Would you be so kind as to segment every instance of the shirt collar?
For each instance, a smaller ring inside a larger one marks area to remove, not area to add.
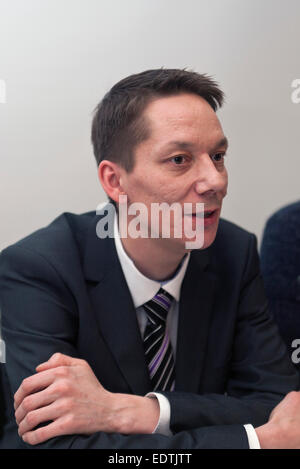
[[[135,308],[137,308],[153,298],[162,286],[170,294],[179,302],[181,285],[186,271],[190,256],[190,253],[187,253],[175,275],[169,280],[161,282],[153,280],[143,275],[136,267],[134,263],[127,254],[124,249],[119,234],[117,219],[117,214],[114,221],[114,237],[117,254],[126,280],[130,292],[132,297]]]

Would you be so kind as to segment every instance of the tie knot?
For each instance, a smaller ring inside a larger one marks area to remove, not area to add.
[[[161,287],[159,291],[151,300],[144,304],[145,311],[150,321],[154,324],[163,324],[166,322],[167,316],[171,306],[173,298],[169,293],[164,290]]]

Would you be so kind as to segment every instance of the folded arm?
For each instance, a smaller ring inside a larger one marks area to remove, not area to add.
[[[200,448],[248,448],[247,436],[243,426],[233,425],[220,427],[200,428],[182,432],[170,437],[157,434],[145,434],[152,429],[146,429],[142,419],[131,419],[131,424],[135,423],[134,431],[128,427],[128,409],[134,401],[134,413],[136,414],[142,399],[146,399],[152,410],[155,401],[138,396],[120,395],[110,400],[111,395],[101,388],[101,382],[94,383],[102,397],[101,403],[82,402],[82,396],[71,394],[71,387],[67,387],[65,372],[71,381],[80,387],[83,379],[82,368],[76,376],[66,370],[66,365],[47,370],[36,367],[58,352],[80,362],[76,348],[78,321],[75,299],[53,266],[36,252],[17,246],[3,251],[0,257],[0,289],[2,312],[2,331],[7,347],[6,371],[11,389],[16,397],[16,419],[21,426],[20,433],[30,438],[26,446],[36,445],[43,448],[164,448],[168,449],[183,448],[187,449]],[[105,400],[110,402],[116,414],[121,409],[126,416],[122,426],[116,418],[109,420],[113,425],[106,427],[104,419],[100,419],[100,427],[93,426],[91,416],[100,415],[105,407]],[[80,425],[80,416],[73,414],[72,418],[62,409],[70,407],[70,402],[75,396],[81,403],[80,411],[90,417],[89,425]],[[93,373],[86,362],[84,368],[86,374]],[[130,405],[121,406],[119,404],[130,397]],[[64,423],[60,420],[59,425],[53,426],[63,412]],[[32,379],[40,376],[42,381],[38,383],[32,383]],[[54,378],[47,372],[56,369]],[[91,393],[95,393],[94,389],[87,393],[92,400]],[[94,375],[89,375],[90,380],[97,379]],[[150,411],[143,408],[141,415]],[[19,438],[16,434],[16,446]]]
[[[67,428],[47,434],[47,429],[53,422],[36,430],[47,447],[104,448],[205,448],[248,447],[246,433],[242,425],[250,422],[256,426],[266,422],[271,411],[284,395],[299,385],[294,369],[287,366],[286,352],[264,307],[257,308],[257,293],[262,286],[257,272],[245,282],[241,298],[234,353],[228,381],[227,395],[199,395],[187,393],[166,393],[171,405],[171,428],[175,435],[171,437],[144,434],[151,432],[152,424],[145,429],[144,421],[134,418],[135,428],[114,427],[104,428],[90,427],[91,432],[83,436],[86,432],[83,428],[76,427],[75,433]],[[3,335],[8,345],[7,370],[12,391],[16,392],[23,380],[35,374],[36,366],[46,361],[57,351],[71,357],[77,358],[76,341],[77,318],[74,299],[52,266],[37,254],[18,248],[13,248],[1,255],[0,270],[0,283],[3,320]],[[53,418],[47,413],[41,421],[32,417],[32,422],[20,428],[23,434],[30,432],[29,428]],[[16,416],[20,424],[31,410],[27,400]],[[135,398],[135,416],[142,398],[130,395],[131,404]],[[150,412],[146,409],[141,405],[140,412]],[[113,400],[113,407],[116,411],[117,400]],[[251,337],[262,339],[252,343]],[[39,369],[38,374],[47,373]],[[52,383],[44,385],[51,388]]]

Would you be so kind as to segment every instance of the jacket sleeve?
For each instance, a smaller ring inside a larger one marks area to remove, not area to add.
[[[6,402],[13,401],[13,395],[20,385],[23,379],[35,373],[35,367],[40,363],[46,361],[54,352],[60,352],[77,358],[76,341],[77,320],[75,300],[58,274],[48,261],[39,254],[20,246],[13,246],[3,251],[0,257],[0,297],[2,312],[2,332],[6,345],[6,363],[5,367],[9,385],[6,390],[11,394]],[[15,424],[14,441],[10,441],[9,447],[81,449],[121,449],[146,448],[157,449],[162,448],[166,449],[229,448],[248,448],[248,441],[246,432],[242,425],[221,425],[182,431],[170,437],[159,435],[131,435],[111,434],[100,432],[89,435],[67,435],[51,439],[42,444],[35,446],[25,445],[17,434],[17,428]]]
[[[176,432],[202,426],[232,424],[251,424],[255,427],[266,423],[272,410],[288,392],[299,389],[299,376],[288,355],[287,350],[280,336],[277,326],[273,321],[268,310],[268,305],[265,295],[263,281],[260,273],[258,253],[256,247],[256,237],[252,235],[249,242],[248,258],[241,286],[236,325],[230,366],[227,377],[227,388],[225,394],[208,394],[200,395],[181,392],[163,393],[169,400],[171,407],[171,418],[170,427],[172,431]]]

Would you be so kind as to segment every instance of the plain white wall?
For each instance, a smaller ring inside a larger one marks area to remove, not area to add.
[[[7,104],[0,104],[0,157],[1,161],[0,200],[0,249],[16,241],[38,228],[47,224],[64,211],[79,213],[95,209],[106,198],[99,184],[90,139],[90,127],[93,109],[106,91],[118,80],[130,74],[156,67],[185,67],[212,75],[221,85],[227,96],[226,106],[219,113],[224,130],[231,143],[227,163],[230,176],[229,192],[224,204],[223,216],[256,233],[260,239],[266,218],[276,209],[299,198],[300,154],[299,150],[300,106],[291,102],[291,82],[300,76],[299,48],[300,38],[300,0],[184,0],[35,0],[0,0],[0,79],[6,80]]]

